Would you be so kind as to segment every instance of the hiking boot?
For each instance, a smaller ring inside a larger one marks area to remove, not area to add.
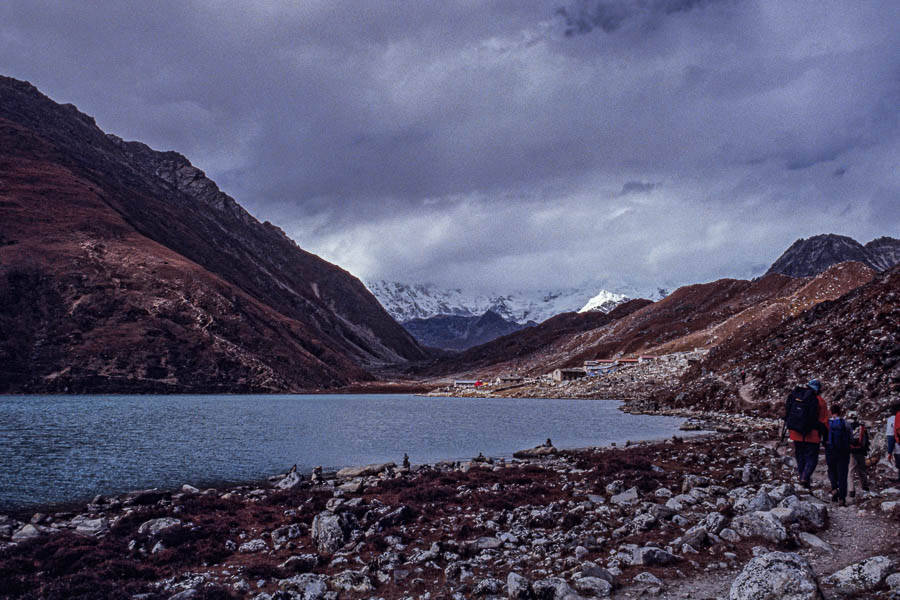
[[[849,493],[849,497],[854,499],[856,494],[855,491],[850,491]]]
[[[811,488],[811,481],[809,480],[801,480],[800,484],[808,490],[812,489]],[[900,476],[898,476],[898,481],[900,481]]]
[[[831,494],[831,501],[833,502],[837,502],[839,498],[839,495],[837,491],[836,491]]]
[[[840,500],[840,506],[845,507],[847,506],[846,499],[842,498]]]

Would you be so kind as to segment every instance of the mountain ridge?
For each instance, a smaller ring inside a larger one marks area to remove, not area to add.
[[[260,223],[179,153],[154,151],[141,142],[127,142],[99,130],[93,119],[70,105],[58,105],[28,83],[0,76],[0,207],[5,217],[0,225],[0,295],[10,301],[0,307],[0,355],[9,361],[0,376],[0,388],[9,391],[160,391],[286,391],[338,386],[372,378],[365,366],[425,358],[426,352],[386,312],[356,277],[300,248],[272,223]],[[18,320],[13,305],[30,316]],[[20,303],[22,296],[33,300],[27,308]]]
[[[766,274],[778,273],[794,277],[808,277],[817,275],[833,265],[848,261],[857,261],[877,271],[883,271],[900,262],[900,239],[884,236],[871,241],[864,245],[850,237],[836,234],[821,234],[808,238],[801,238],[795,241],[770,267]]]

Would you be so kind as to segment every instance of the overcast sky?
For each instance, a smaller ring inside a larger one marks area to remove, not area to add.
[[[183,153],[256,217],[279,225],[302,246],[362,277],[490,290],[567,287],[589,280],[627,281],[646,286],[759,275],[795,239],[825,232],[843,233],[865,242],[882,235],[900,236],[900,4],[897,0],[766,2],[733,0],[473,1],[310,0],[277,2],[167,1],[103,2],[4,0],[0,5],[0,73],[30,81],[57,102],[73,102],[108,132]]]

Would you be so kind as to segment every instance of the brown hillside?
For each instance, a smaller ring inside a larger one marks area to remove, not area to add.
[[[742,339],[723,344],[711,351],[704,361],[685,375],[683,391],[668,400],[672,403],[681,406],[741,408],[778,416],[783,399],[793,386],[815,377],[824,383],[823,395],[830,401],[840,401],[849,409],[856,409],[871,416],[877,414],[890,402],[900,399],[900,266],[872,277],[871,271],[858,263],[843,263],[829,269],[806,286],[805,299],[839,292],[838,280],[845,286],[871,277],[868,282],[837,298],[823,301],[770,329],[759,329]],[[744,393],[754,401],[749,406],[737,399],[738,375],[744,369],[749,374]],[[704,371],[716,374],[703,376]]]
[[[52,102],[27,83],[0,77],[0,298],[1,391],[285,391],[347,385],[356,379],[371,379],[363,367],[425,357],[423,350],[386,312],[354,276],[299,248],[274,225],[258,222],[182,156],[109,136],[73,107]]]

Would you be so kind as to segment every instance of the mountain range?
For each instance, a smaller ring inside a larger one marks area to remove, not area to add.
[[[900,240],[883,236],[864,245],[834,233],[796,241],[762,277],[752,280],[725,279],[667,290],[643,290],[602,281],[559,291],[494,295],[388,282],[364,284],[345,270],[301,249],[275,225],[255,219],[185,157],[106,134],[74,106],[57,104],[26,82],[0,78],[0,393],[293,392],[333,389],[385,377],[411,377],[418,380],[509,371],[538,374],[593,358],[711,348],[704,370],[754,368],[757,380],[775,388],[788,378],[791,360],[805,371],[823,365],[855,373],[840,393],[872,385],[883,391],[897,382],[897,275]],[[707,402],[720,396],[701,369],[684,382],[692,391],[678,402]],[[752,363],[751,359],[785,361],[772,370]],[[802,334],[823,342],[818,346],[798,341]],[[453,355],[430,350],[427,346],[459,351]],[[802,345],[812,358],[796,355]]]
[[[91,391],[145,392],[294,391],[336,387],[371,378],[369,367],[424,358],[426,353],[410,334],[395,322],[359,280],[337,267],[301,249],[275,225],[259,222],[179,153],[154,151],[146,145],[107,135],[73,105],[58,105],[26,82],[0,76],[0,332],[0,392]]]

